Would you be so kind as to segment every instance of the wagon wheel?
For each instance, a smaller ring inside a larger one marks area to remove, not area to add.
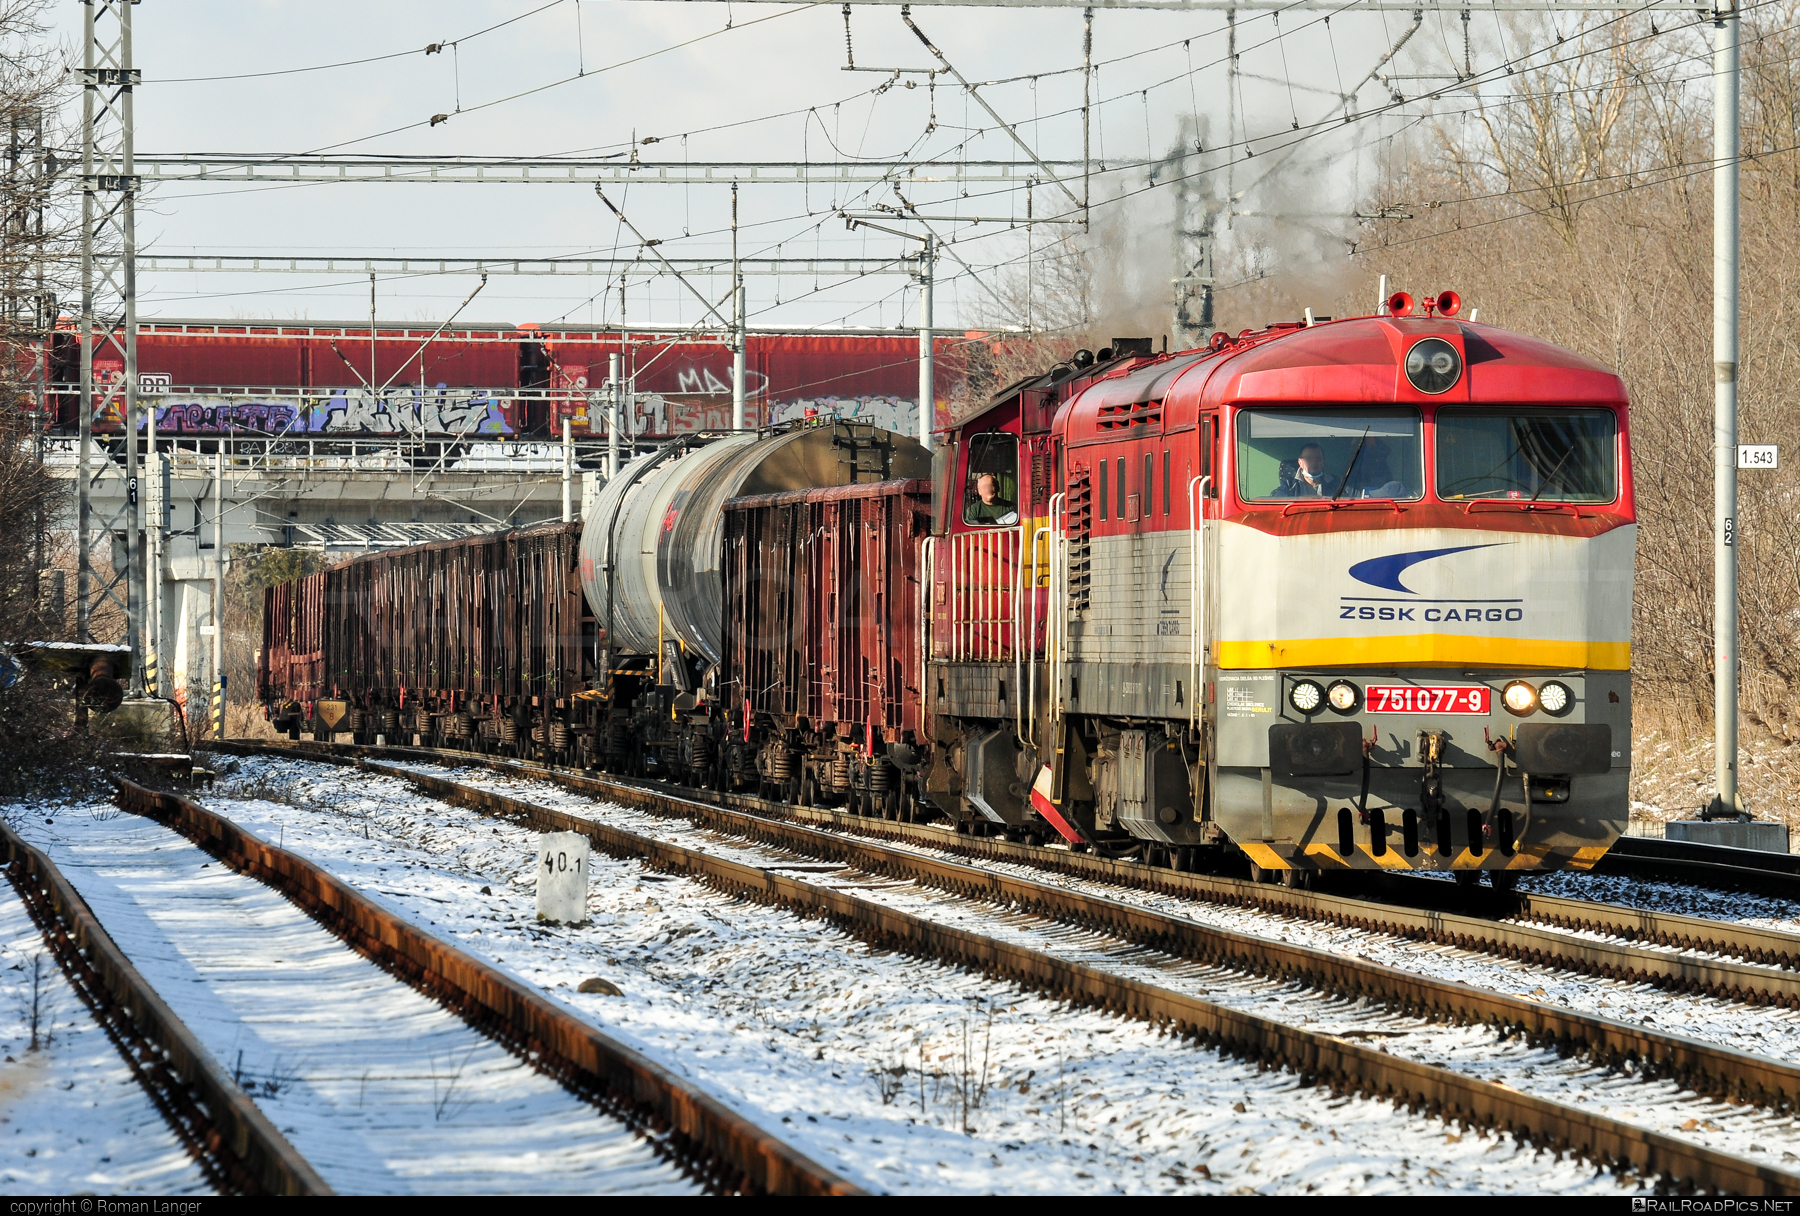
[[[804,772],[801,778],[799,790],[798,803],[801,807],[812,807],[816,800],[816,785],[812,772],[809,770]]]
[[[1305,870],[1298,867],[1292,867],[1282,872],[1282,884],[1290,889],[1299,890],[1311,890],[1315,887],[1316,872],[1311,870]]]

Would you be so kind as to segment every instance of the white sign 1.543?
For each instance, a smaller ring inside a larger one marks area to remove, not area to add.
[[[1737,468],[1742,469],[1778,469],[1778,444],[1738,444],[1737,449]]]

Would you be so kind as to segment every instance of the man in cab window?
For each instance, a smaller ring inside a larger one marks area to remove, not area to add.
[[[983,473],[976,478],[975,496],[969,503],[965,511],[965,522],[969,524],[994,525],[1016,525],[1019,521],[1016,505],[1000,497],[998,480],[992,473]]]
[[[1272,497],[1289,498],[1332,497],[1337,491],[1339,480],[1325,471],[1325,456],[1322,446],[1315,442],[1308,442],[1301,449],[1296,462],[1282,462],[1279,471],[1279,483]]]

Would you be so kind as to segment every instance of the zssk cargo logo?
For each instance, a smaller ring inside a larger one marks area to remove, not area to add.
[[[1440,623],[1502,623],[1523,621],[1522,598],[1444,599],[1423,598],[1400,579],[1414,565],[1452,555],[1499,546],[1492,543],[1407,552],[1366,560],[1351,566],[1347,571],[1353,579],[1375,589],[1401,593],[1406,599],[1380,596],[1340,596],[1340,620]]]

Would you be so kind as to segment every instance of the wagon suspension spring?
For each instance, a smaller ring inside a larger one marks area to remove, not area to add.
[[[791,751],[785,748],[778,747],[771,750],[769,763],[770,779],[777,782],[785,782],[792,774],[794,755]]]

